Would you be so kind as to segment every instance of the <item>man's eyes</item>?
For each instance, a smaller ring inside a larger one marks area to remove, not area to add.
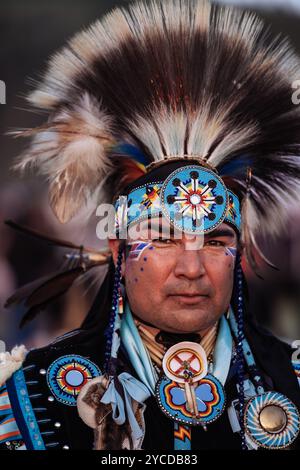
[[[157,243],[165,245],[171,245],[179,242],[177,240],[170,238],[154,238],[156,239],[152,239],[152,240],[153,243]],[[210,239],[211,240],[204,241],[204,246],[223,247],[227,246],[225,245],[227,244],[223,241],[222,240]]]
[[[155,238],[157,239],[152,239],[152,242],[156,243],[169,244],[175,243],[175,240],[168,238]]]
[[[204,244],[205,246],[209,246],[222,247],[226,246],[226,243],[224,241],[212,239],[212,240],[205,241]]]

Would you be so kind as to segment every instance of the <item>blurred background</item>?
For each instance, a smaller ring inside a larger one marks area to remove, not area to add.
[[[39,347],[48,343],[55,337],[80,326],[95,296],[105,272],[101,267],[94,277],[75,284],[65,296],[55,302],[23,329],[18,328],[25,307],[20,306],[4,309],[4,302],[18,287],[57,270],[61,267],[66,251],[18,233],[5,226],[4,221],[9,219],[53,236],[98,249],[102,247],[95,235],[96,219],[83,229],[79,218],[64,226],[57,223],[48,206],[45,182],[31,174],[21,178],[10,169],[14,159],[24,148],[24,142],[7,136],[6,131],[35,126],[42,122],[43,116],[32,112],[28,107],[24,98],[31,89],[33,81],[38,79],[45,66],[47,58],[63,45],[74,34],[117,5],[126,4],[128,1],[96,0],[9,0],[3,0],[0,9],[0,78],[6,85],[6,104],[0,104],[0,146],[1,150],[0,169],[0,338],[6,342],[8,350],[17,343],[24,343],[29,347]],[[274,271],[269,269],[264,272],[264,280],[259,280],[245,265],[245,271],[249,285],[251,309],[261,322],[278,336],[287,341],[300,338],[300,209],[291,211],[290,226],[275,240],[261,240],[263,249],[280,270]],[[300,0],[219,0],[219,3],[231,3],[257,11],[271,26],[274,31],[285,33],[300,54]],[[89,286],[88,296],[84,294]]]

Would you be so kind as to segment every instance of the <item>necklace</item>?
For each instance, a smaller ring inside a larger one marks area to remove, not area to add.
[[[226,318],[222,315],[219,325],[215,325],[205,336],[200,344],[185,341],[174,345],[166,351],[162,361],[162,367],[163,371],[156,385],[155,394],[160,408],[168,417],[181,425],[188,426],[202,426],[206,429],[206,425],[218,419],[224,410],[225,404],[225,393],[223,388],[228,375],[232,354],[232,337]]]
[[[156,396],[160,408],[174,423],[174,449],[191,449],[191,433],[190,426],[201,425],[205,428],[207,424],[217,419],[225,409],[225,394],[223,389],[228,373],[232,355],[232,336],[226,318],[222,316],[214,336],[212,330],[203,339],[203,343],[210,357],[211,362],[208,369],[206,352],[200,344],[186,342],[177,344],[175,354],[181,362],[183,358],[184,366],[182,373],[183,377],[192,371],[193,366],[203,368],[197,377],[179,384],[161,372],[165,362],[164,372],[166,373],[166,365],[172,369],[174,362],[168,360],[168,354],[172,348],[166,351],[164,347],[156,342],[154,336],[145,333],[145,329],[138,328],[132,316],[128,303],[126,303],[124,316],[121,327],[121,339],[136,372],[140,379],[147,387],[152,394]],[[191,356],[196,351],[196,366]],[[216,341],[211,338],[217,336]]]
[[[167,349],[166,347],[156,341],[156,335],[151,332],[149,328],[139,320],[135,317],[134,321],[139,333],[142,340],[155,366],[157,366],[160,370],[162,367],[162,361]],[[200,341],[200,344],[203,348],[206,354],[209,363],[211,363],[213,358],[213,352],[216,342],[218,331],[218,323],[215,323]]]

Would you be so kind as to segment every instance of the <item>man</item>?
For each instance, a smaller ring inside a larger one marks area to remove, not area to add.
[[[110,233],[109,245],[111,254],[107,275],[93,306],[81,328],[68,334],[46,347],[27,354],[20,348],[5,356],[0,370],[3,419],[0,429],[3,445],[9,448],[46,449],[153,449],[158,450],[292,448],[298,446],[300,393],[290,348],[256,325],[247,309],[246,287],[241,265],[243,251],[253,268],[257,270],[257,259],[268,262],[257,246],[255,238],[258,230],[269,233],[279,230],[285,219],[289,202],[297,197],[300,173],[299,159],[300,125],[298,108],[292,103],[290,90],[300,62],[287,45],[270,39],[257,18],[230,8],[220,9],[203,0],[168,0],[143,3],[116,10],[73,39],[63,51],[52,59],[43,81],[30,98],[35,105],[50,112],[47,123],[31,132],[35,138],[19,165],[36,164],[50,179],[50,204],[61,222],[66,222],[97,195],[97,202],[113,202],[115,207],[115,237]]]

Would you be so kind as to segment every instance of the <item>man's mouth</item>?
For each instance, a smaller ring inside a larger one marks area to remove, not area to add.
[[[208,299],[210,297],[206,294],[199,293],[195,293],[179,292],[181,293],[170,294],[170,297],[179,302],[180,303],[184,303],[190,305],[197,304],[204,301]]]

